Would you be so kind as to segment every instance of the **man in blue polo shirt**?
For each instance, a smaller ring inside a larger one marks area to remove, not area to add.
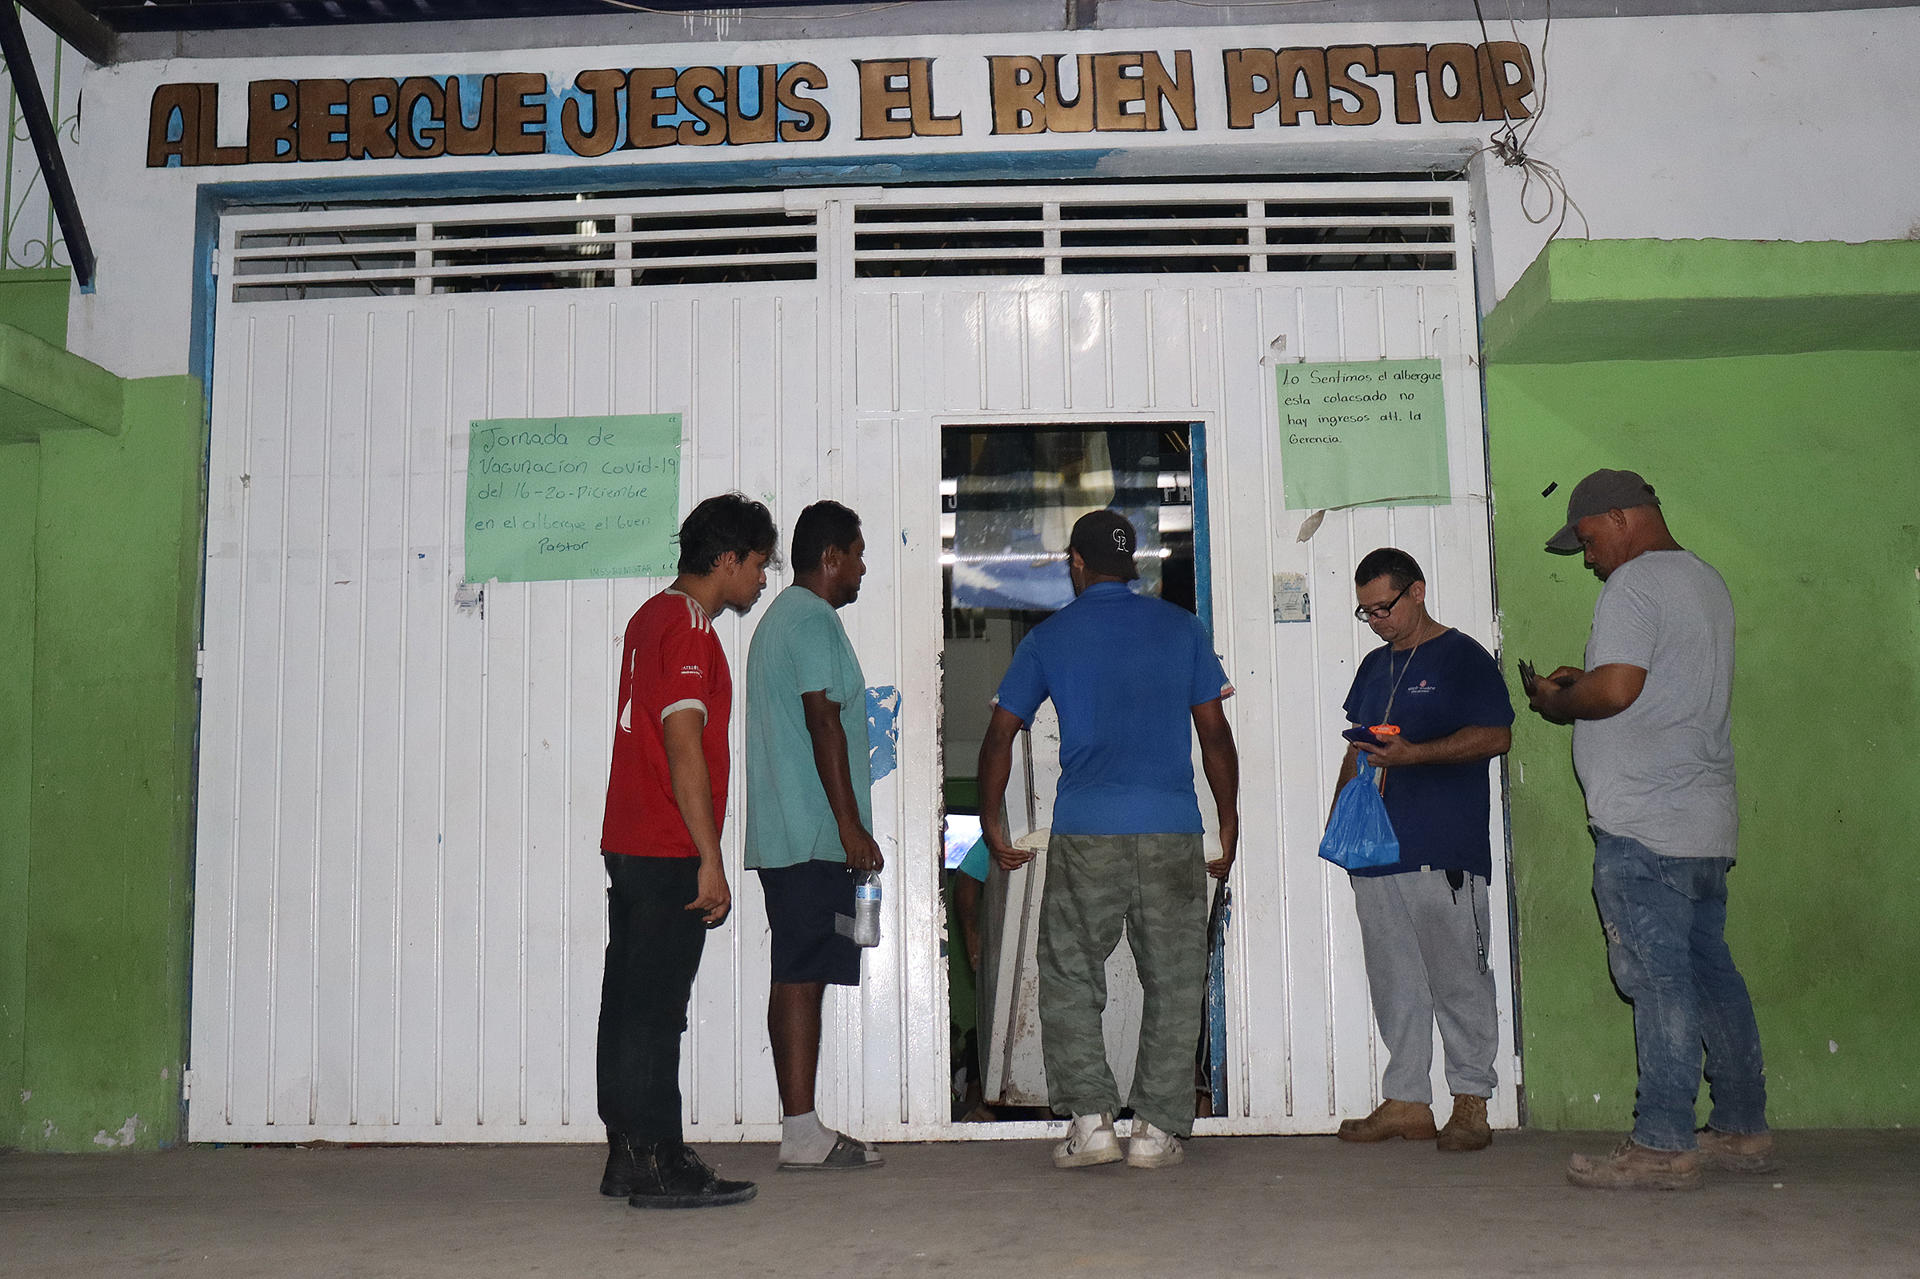
[[[1039,1013],[1050,1104],[1074,1120],[1052,1159],[1062,1169],[1110,1163],[1122,1157],[1111,1116],[1122,1104],[1104,1047],[1105,963],[1126,931],[1143,989],[1142,1023],[1130,1098],[1136,1124],[1125,1158],[1133,1167],[1156,1168],[1178,1163],[1193,1122],[1195,1047],[1200,1033],[1206,962],[1207,873],[1224,879],[1237,851],[1238,758],[1221,700],[1234,692],[1198,618],[1174,605],[1133,593],[1135,531],[1124,515],[1099,509],[1074,524],[1067,560],[1076,599],[1025,637],[1000,687],[978,766],[983,836],[999,867],[1011,871],[1031,858],[1007,839],[1002,807],[1015,735],[1050,697],[1060,717],[1062,769],[1047,856],[1038,945]],[[1196,732],[1220,822],[1221,858],[1207,863],[1191,765],[1191,732]]]

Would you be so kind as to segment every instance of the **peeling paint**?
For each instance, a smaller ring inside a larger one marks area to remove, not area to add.
[[[21,1100],[23,1104],[30,1101],[33,1095],[31,1089],[26,1089],[21,1091]]]
[[[51,1143],[56,1134],[57,1130],[55,1122],[51,1119],[48,1119],[43,1122],[43,1141]]]
[[[884,685],[866,688],[866,700],[870,754],[870,776],[873,781],[879,781],[893,772],[897,765],[898,721],[900,694],[897,687]]]
[[[117,1131],[110,1133],[104,1129],[97,1132],[93,1140],[93,1144],[110,1149],[117,1147],[129,1147],[134,1144],[141,1121],[138,1114],[130,1117]]]
[[[1829,1054],[1837,1054],[1839,1050],[1839,1046],[1836,1041],[1829,1040],[1828,1045]]]

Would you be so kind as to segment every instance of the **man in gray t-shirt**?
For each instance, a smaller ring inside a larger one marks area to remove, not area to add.
[[[1547,720],[1574,725],[1574,759],[1595,840],[1594,886],[1614,981],[1633,1005],[1639,1080],[1635,1127],[1630,1138],[1607,1157],[1573,1156],[1567,1178],[1579,1186],[1669,1189],[1698,1187],[1701,1165],[1758,1173],[1773,1168],[1760,1044],[1749,993],[1724,941],[1727,872],[1735,858],[1737,819],[1730,715],[1735,619],[1727,587],[1716,571],[1673,540],[1654,490],[1635,472],[1599,470],[1580,482],[1569,499],[1567,523],[1546,546],[1554,552],[1579,553],[1605,584],[1595,608],[1584,668],[1565,667],[1525,681],[1530,705]],[[1713,1105],[1707,1128],[1694,1132],[1694,1103],[1701,1079],[1703,1050]]]

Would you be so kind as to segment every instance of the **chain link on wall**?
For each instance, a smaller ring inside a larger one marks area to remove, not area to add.
[[[0,269],[28,269],[70,266],[64,243],[9,72],[0,67],[0,88],[6,99],[5,167],[0,167]],[[21,12],[21,24],[47,99],[54,113],[57,134],[63,148],[72,148],[78,141],[80,82],[86,63],[30,14]]]

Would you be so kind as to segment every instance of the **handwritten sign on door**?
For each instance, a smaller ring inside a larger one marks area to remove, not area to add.
[[[669,414],[478,420],[471,423],[465,534],[465,576],[471,582],[671,576],[678,556],[673,541],[679,522],[681,415]]]
[[[1366,503],[1441,505],[1450,499],[1442,373],[1438,359],[1286,364],[1277,368],[1278,411],[1285,506],[1292,510],[1314,510]]]

